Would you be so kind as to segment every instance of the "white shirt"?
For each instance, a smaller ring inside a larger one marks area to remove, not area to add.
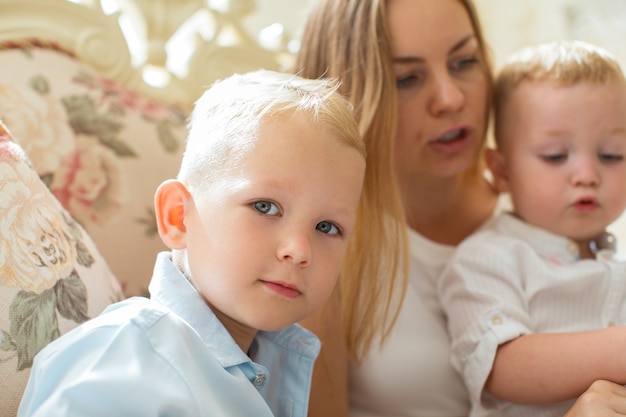
[[[469,412],[469,401],[467,391],[460,375],[450,365],[450,345],[445,318],[436,290],[438,278],[446,263],[455,251],[455,247],[435,243],[409,229],[409,239],[411,260],[409,285],[403,301],[398,319],[386,343],[379,349],[377,343],[359,366],[351,366],[349,388],[351,417],[398,417],[402,416],[417,417],[466,417]],[[501,195],[493,213],[498,213],[511,207],[509,195]]]
[[[36,356],[30,378],[19,409],[18,416],[108,417],[143,416],[158,417],[209,416],[307,416],[307,411],[313,363],[319,351],[319,341],[313,334],[295,324],[276,332],[259,332],[253,341],[251,358],[244,353],[194,288],[172,263],[168,252],[159,254],[150,286],[151,299],[136,297],[112,305],[99,316],[87,322],[51,343]]]
[[[626,324],[626,263],[617,261],[607,250],[600,253],[596,260],[580,260],[577,245],[573,241],[527,224],[509,214],[503,214],[492,222],[488,228],[468,238],[460,245],[440,279],[438,288],[443,306],[449,317],[449,328],[453,346],[452,365],[463,374],[472,402],[472,416],[563,416],[575,400],[547,405],[516,405],[497,400],[482,390],[492,367],[497,346],[524,334],[543,332],[568,332],[585,331]]]

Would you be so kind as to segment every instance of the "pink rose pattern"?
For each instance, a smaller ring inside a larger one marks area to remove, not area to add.
[[[179,142],[172,132],[172,127],[184,124],[186,119],[185,111],[162,105],[140,96],[109,80],[97,77],[85,72],[80,72],[74,77],[74,81],[87,87],[88,93],[62,97],[60,101],[54,99],[49,93],[50,88],[46,79],[40,76],[33,77],[28,88],[0,84],[0,116],[11,128],[13,137],[26,151],[41,177],[64,207],[82,224],[95,224],[103,226],[116,217],[129,200],[128,191],[121,179],[123,175],[119,158],[138,158],[137,154],[127,141],[119,136],[124,127],[123,122],[126,110],[139,111],[144,119],[154,123],[160,144],[168,152],[179,151]],[[147,233],[154,233],[153,219],[137,219],[140,223],[145,224]]]
[[[105,224],[118,213],[128,200],[128,193],[120,174],[119,161],[111,150],[101,145],[97,138],[93,136],[78,134],[76,138],[76,148],[63,159],[63,164],[56,173],[50,187],[53,193],[62,204],[81,223]]]

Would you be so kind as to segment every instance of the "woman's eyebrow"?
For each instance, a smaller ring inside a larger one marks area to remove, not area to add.
[[[395,56],[391,58],[395,64],[404,64],[424,62],[425,61],[423,58],[416,56]],[[472,33],[462,39],[452,46],[450,53],[455,52],[461,49],[468,43],[473,39],[475,39],[475,35]]]

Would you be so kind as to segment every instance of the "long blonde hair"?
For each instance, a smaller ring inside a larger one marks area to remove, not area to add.
[[[409,258],[405,214],[400,193],[395,176],[393,156],[397,114],[397,94],[387,24],[385,0],[318,0],[309,13],[293,71],[306,78],[330,77],[342,79],[341,91],[353,103],[359,128],[368,149],[367,166],[363,195],[359,215],[359,225],[344,263],[340,284],[342,321],[346,334],[347,349],[352,358],[358,362],[367,352],[377,338],[383,343],[389,334],[398,315],[408,282],[408,262]],[[467,11],[486,62],[486,72],[491,86],[491,67],[477,14],[471,0],[460,0]]]
[[[485,114],[485,125],[489,126],[492,116],[493,90],[494,79],[493,72],[493,65],[491,52],[485,39],[479,17],[475,6],[472,0],[459,0],[467,12],[471,22],[475,37],[479,45],[479,49],[482,56],[483,67],[488,84],[488,99],[486,103]],[[468,171],[468,175],[482,175],[486,167],[483,157],[480,157],[474,165],[473,169]]]
[[[396,90],[389,49],[383,0],[321,0],[310,13],[303,35],[294,70],[298,75],[309,78],[330,77],[342,79],[340,90],[353,104],[356,118],[367,147],[367,166],[362,197],[357,218],[357,227],[347,252],[340,280],[341,314],[348,352],[357,362],[368,351],[374,340],[382,334],[381,341],[386,338],[398,314],[400,303],[394,308],[393,300],[399,284],[403,296],[408,278],[408,249],[403,208],[393,169],[393,142],[396,120]]]

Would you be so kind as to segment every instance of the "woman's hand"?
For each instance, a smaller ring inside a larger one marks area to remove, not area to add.
[[[603,380],[598,380],[593,383],[578,399],[574,405],[564,417],[603,417],[626,416],[626,387],[618,384]]]

